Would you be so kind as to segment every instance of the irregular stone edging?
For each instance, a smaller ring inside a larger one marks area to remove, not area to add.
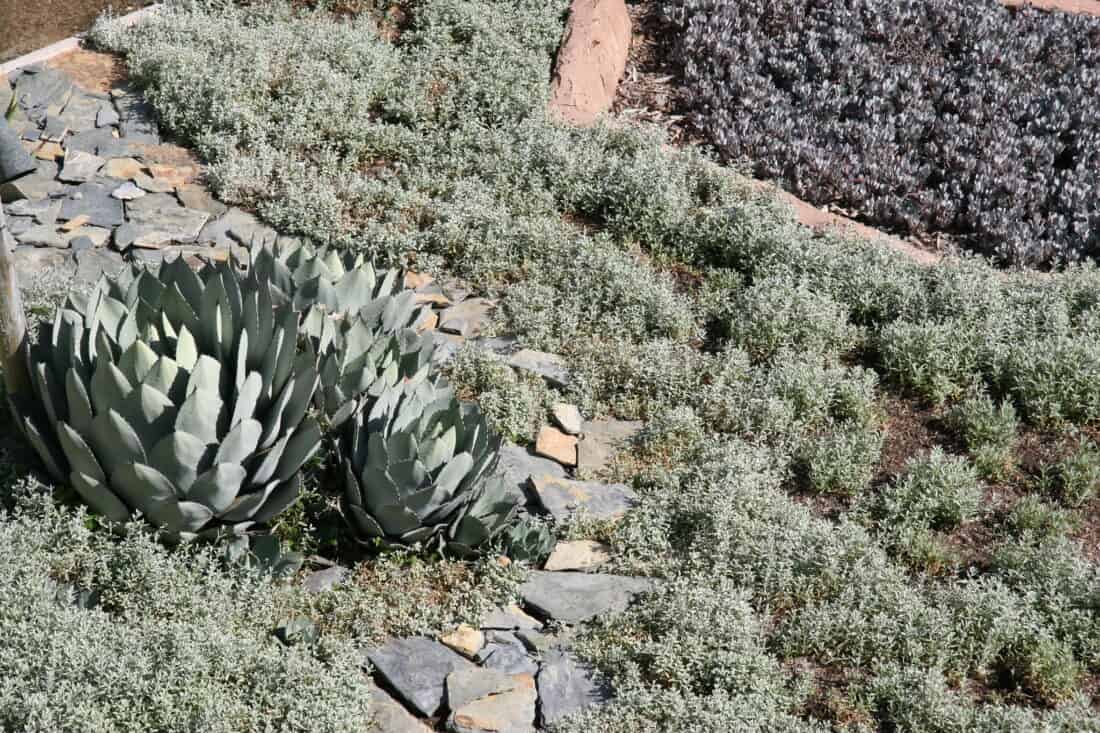
[[[616,95],[619,81],[624,73],[631,44],[631,22],[624,0],[573,0],[552,77],[550,111],[552,115],[568,123],[579,126],[587,126],[594,123],[599,114],[610,109]]]
[[[1059,11],[1068,13],[1100,16],[1100,0],[1000,0],[1003,4],[1009,7],[1016,7],[1031,6],[1037,9],[1047,11]]]
[[[6,75],[17,70],[34,64],[43,63],[63,54],[76,50],[81,47],[83,36],[72,36],[40,49],[29,53],[7,62],[0,64],[0,75]],[[117,20],[127,26],[135,24],[148,15],[159,10],[163,6],[159,3],[131,12]]]

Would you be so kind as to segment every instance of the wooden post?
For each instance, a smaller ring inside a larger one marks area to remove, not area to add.
[[[4,369],[5,382],[9,395],[22,394],[29,386],[29,376],[26,370],[24,355],[26,332],[26,321],[14,263],[15,241],[8,228],[2,205],[0,205],[0,335],[3,347],[0,355]],[[35,171],[35,161],[25,151],[18,137],[8,126],[7,121],[0,116],[0,185]]]
[[[7,226],[6,217],[0,205],[0,333],[3,339],[3,360],[5,385],[10,395],[23,394],[29,386],[29,376],[26,371],[24,354],[26,334],[26,320],[16,272],[14,257],[15,242]]]

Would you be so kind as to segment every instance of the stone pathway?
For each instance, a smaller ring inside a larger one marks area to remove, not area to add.
[[[38,165],[34,173],[0,187],[0,195],[11,231],[17,242],[16,260],[21,276],[30,279],[44,268],[83,264],[78,270],[92,280],[99,272],[119,269],[125,258],[157,262],[169,251],[220,260],[253,241],[276,241],[277,233],[248,213],[217,201],[201,183],[205,169],[188,151],[163,139],[151,107],[133,90],[123,85],[105,92],[84,89],[59,70],[35,64],[0,80],[0,109],[6,110],[14,97],[14,116],[10,124]]]
[[[17,243],[16,260],[20,278],[27,284],[48,268],[72,267],[75,280],[93,282],[103,272],[116,272],[126,260],[158,262],[170,251],[191,258],[223,259],[233,253],[244,259],[250,242],[280,242],[281,236],[248,213],[217,201],[202,184],[205,169],[188,151],[163,139],[150,105],[125,86],[102,92],[82,88],[57,69],[34,65],[0,81],[0,110],[16,101],[12,126],[37,162],[36,172],[0,188],[0,200]],[[571,650],[571,641],[581,623],[625,609],[637,595],[651,589],[651,581],[599,572],[610,559],[609,548],[592,540],[559,542],[541,570],[532,570],[519,592],[521,605],[498,609],[475,628],[463,626],[440,638],[398,638],[364,652],[363,663],[376,684],[371,693],[377,715],[375,732],[406,733],[446,730],[461,733],[523,733],[536,731],[584,707],[610,700],[611,690]],[[642,425],[617,421],[585,421],[574,405],[555,405],[552,425],[545,425],[533,450],[512,444],[504,445],[498,472],[509,479],[527,512],[565,521],[578,512],[597,519],[617,519],[637,501],[628,486],[580,479],[597,475]],[[472,295],[462,283],[440,283],[427,276],[409,272],[406,282],[433,311],[421,328],[432,331],[439,347],[435,359],[444,364],[467,343],[503,355],[513,369],[539,375],[552,387],[563,390],[570,383],[570,370],[562,356],[526,349],[512,337],[483,337],[496,302]],[[307,591],[323,594],[347,581],[348,569],[337,566],[314,571],[303,580]]]

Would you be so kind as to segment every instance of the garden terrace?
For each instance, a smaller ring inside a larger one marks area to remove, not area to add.
[[[0,538],[0,587],[19,588],[48,577],[91,609],[56,602],[53,585],[35,594],[0,592],[0,680],[0,727],[133,729],[190,729],[168,721],[201,720],[210,729],[345,730],[397,697],[425,724],[454,728],[442,680],[494,659],[546,686],[564,649],[605,672],[614,697],[584,687],[602,706],[554,708],[541,686],[537,719],[525,680],[494,678],[490,690],[545,730],[572,731],[1072,731],[1096,728],[1100,643],[1096,539],[1100,480],[1100,271],[1086,262],[1049,274],[999,270],[977,257],[947,257],[931,267],[867,242],[817,234],[797,224],[785,205],[689,147],[670,148],[659,129],[607,124],[577,130],[548,118],[549,68],[561,36],[564,3],[433,0],[403,8],[403,21],[290,6],[189,0],[170,4],[136,29],[101,22],[92,35],[99,46],[124,55],[136,89],[155,107],[161,131],[193,147],[219,200],[251,211],[279,233],[417,271],[411,283],[437,311],[439,360],[462,398],[476,400],[491,426],[510,440],[500,467],[536,496],[561,550],[543,569],[538,542],[494,546],[524,560],[462,562],[420,554],[374,555],[356,548],[332,509],[343,478],[307,465],[305,498],[271,527],[286,549],[339,565],[275,577],[221,562],[222,545],[166,549],[137,531],[119,541],[73,504],[72,492],[28,478],[26,451],[16,445]],[[159,661],[147,630],[161,627],[191,665],[155,688],[134,673]],[[214,650],[232,647],[247,663],[227,677]],[[44,696],[37,681],[50,674],[81,694]],[[131,723],[110,701],[153,700]],[[96,659],[101,675],[90,678],[73,659]],[[358,669],[366,652],[381,698]],[[491,612],[515,600],[530,616]],[[37,624],[45,609],[64,616],[56,626]],[[32,292],[36,314],[57,297]],[[295,643],[273,652],[272,630]]]

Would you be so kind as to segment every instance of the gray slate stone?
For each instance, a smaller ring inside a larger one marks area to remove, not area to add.
[[[612,575],[563,572],[531,571],[526,582],[521,586],[519,592],[525,603],[539,614],[566,623],[580,623],[601,615],[620,612],[626,609],[636,595],[652,589],[652,582],[644,578]]]
[[[14,93],[8,79],[2,75],[0,75],[0,113],[6,112],[9,108]]]
[[[103,99],[75,88],[60,117],[71,132],[76,133],[96,128],[98,112],[103,104]]]
[[[131,181],[127,181],[111,192],[112,197],[124,201],[131,201],[146,196],[146,192],[137,186]]]
[[[110,192],[114,188],[98,182],[91,181],[81,184],[63,201],[59,219],[65,222],[81,215],[86,215],[90,218],[87,223],[96,226],[110,228],[121,224],[125,221],[122,202],[111,197]]]
[[[119,126],[121,137],[131,142],[158,145],[161,141],[154,108],[141,97],[135,94],[122,94],[114,98],[115,105],[118,111],[120,119]]]
[[[644,423],[638,421],[596,420],[586,422],[577,448],[578,458],[578,471],[589,473],[596,472],[605,467],[620,449],[642,430]]]
[[[340,585],[346,580],[349,570],[341,566],[334,566],[325,569],[312,572],[306,576],[303,582],[303,586],[307,592],[317,594],[322,593],[330,590]]]
[[[8,229],[12,236],[17,238],[25,232],[35,226],[35,221],[33,217],[14,216],[8,215],[7,222]]]
[[[90,153],[70,149],[66,153],[63,165],[58,177],[62,182],[73,183],[82,183],[91,180],[99,170],[106,163],[105,159]]]
[[[0,199],[4,202],[13,202],[21,199],[40,200],[64,191],[65,185],[56,180],[57,168],[56,164],[51,161],[37,161],[35,172],[21,177],[13,181],[0,185]]]
[[[430,333],[434,343],[434,348],[431,359],[433,365],[438,366],[444,366],[450,363],[455,357],[464,345],[465,341],[463,337],[452,334],[446,334],[438,330],[434,330]]]
[[[480,629],[485,630],[538,630],[542,628],[543,624],[516,607],[505,607],[496,609],[488,614],[481,622]]]
[[[413,637],[405,639],[397,639],[367,653],[367,658],[382,677],[410,706],[424,716],[434,716],[443,707],[446,677],[454,671],[476,668],[471,662],[442,644],[425,637]]]
[[[467,337],[477,336],[489,322],[489,315],[494,307],[494,303],[484,298],[470,298],[440,311],[439,328],[443,331]]]
[[[258,243],[273,243],[277,237],[275,230],[261,223],[255,216],[235,207],[227,209],[224,214],[209,222],[203,229],[198,237],[198,242],[213,242],[215,246],[226,247],[236,244],[250,245],[254,240]]]
[[[510,356],[509,365],[517,369],[530,372],[542,377],[552,386],[560,388],[566,387],[570,380],[570,374],[564,358],[559,355],[528,349],[523,349]]]
[[[104,158],[119,157],[108,149],[116,143],[116,139],[113,134],[111,128],[101,128],[82,131],[69,136],[65,144],[66,151],[77,151],[99,155]]]
[[[610,688],[604,681],[600,680],[592,667],[580,661],[571,653],[559,651],[550,651],[544,657],[537,679],[538,692],[540,701],[540,725],[549,726],[559,722],[562,718],[591,706],[607,703],[613,697]]]
[[[62,142],[65,136],[70,130],[69,126],[61,116],[57,115],[49,115],[46,120],[46,124],[40,136],[44,140],[56,142]]]
[[[502,356],[509,356],[520,350],[519,342],[514,336],[496,336],[494,337],[481,337],[470,339],[469,342],[472,346],[495,353]]]
[[[94,241],[88,235],[82,235],[69,240],[69,246],[73,253],[79,253],[93,248],[96,246]]]
[[[527,488],[530,476],[557,478],[565,478],[567,474],[564,468],[557,462],[530,453],[527,449],[505,440],[501,447],[496,474],[504,477],[508,482],[510,486],[515,486],[526,502]]]
[[[528,653],[526,645],[514,634],[510,632],[489,631],[486,635],[487,641],[486,645],[478,652],[477,661],[486,668],[496,670],[508,675],[521,674],[537,674],[538,664]]]
[[[208,213],[213,217],[219,217],[227,211],[228,207],[213,197],[205,187],[195,184],[187,184],[176,188],[176,195],[185,207]]]
[[[451,705],[453,711],[447,721],[447,730],[453,733],[534,733],[537,695],[535,681],[531,675],[506,676],[491,674],[489,670],[477,670],[477,676],[473,673],[456,673],[448,678],[448,691],[454,690],[454,699]]]
[[[58,231],[56,226],[50,225],[36,225],[26,229],[22,232],[14,235],[17,241],[21,244],[42,247],[48,247],[63,248],[67,247],[68,239],[64,234]]]
[[[32,70],[25,69],[16,82],[15,94],[19,104],[33,120],[43,119],[50,114],[58,114],[69,100],[73,90],[73,84],[67,75],[57,70],[51,69]]]
[[[42,248],[31,246],[20,246],[15,249],[14,258],[16,273],[21,282],[33,282],[40,278],[46,272],[62,268],[70,275],[74,270],[72,259],[68,251],[54,248]]]
[[[127,220],[131,223],[152,230],[163,232],[173,241],[184,242],[195,242],[209,217],[208,213],[189,209],[180,205],[172,194],[151,194],[138,199],[127,202],[126,207]]]
[[[109,100],[101,103],[97,111],[95,122],[97,128],[107,128],[118,125],[120,121],[119,115]]]
[[[598,519],[617,519],[637,503],[637,496],[634,491],[624,484],[605,484],[598,482],[553,478],[532,478],[533,493],[539,506],[559,521],[564,521],[582,509],[586,515]]]
[[[370,683],[368,692],[373,720],[365,733],[430,733],[432,729],[414,716],[401,705],[375,684]]]
[[[124,264],[122,257],[117,253],[103,247],[96,248],[72,254],[76,260],[77,266],[74,278],[77,284],[92,284],[98,281],[103,273],[113,277],[121,270]]]

